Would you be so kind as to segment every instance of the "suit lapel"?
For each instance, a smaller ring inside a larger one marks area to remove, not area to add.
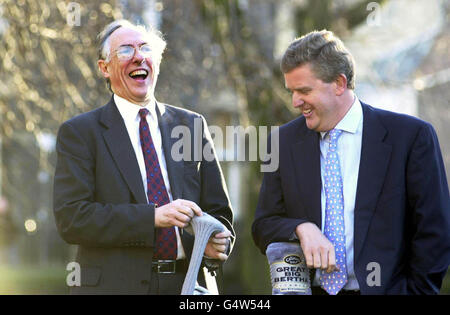
[[[108,129],[103,134],[105,142],[118,168],[134,197],[138,203],[147,203],[147,201],[137,160],[127,131],[123,120],[112,98],[111,100],[104,109],[100,118],[100,122]]]
[[[301,192],[299,195],[308,213],[309,220],[315,223],[321,229],[321,181],[320,158],[319,136],[316,132],[309,130],[305,127],[299,131],[302,135],[302,140],[292,145],[291,150],[292,155],[291,156],[295,171],[295,175],[297,182],[297,191]]]
[[[161,106],[164,112],[160,113],[159,106],[156,106],[156,110],[158,117],[158,122],[161,133],[163,150],[167,167],[168,174],[171,190],[173,200],[175,200],[182,197],[183,189],[183,174],[184,164],[183,160],[179,161],[174,161],[172,158],[171,151],[173,146],[176,141],[179,141],[179,139],[171,137],[171,131],[175,128],[178,123],[171,109],[163,104],[158,104],[163,106]]]
[[[367,233],[383,184],[391,156],[392,146],[383,142],[387,132],[385,128],[378,119],[373,109],[367,105],[362,103],[363,111],[363,126],[362,145],[355,206],[354,233],[354,256],[356,262],[364,243]]]

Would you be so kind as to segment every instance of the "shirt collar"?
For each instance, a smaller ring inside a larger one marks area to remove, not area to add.
[[[141,106],[133,103],[115,94],[113,94],[114,100],[121,115],[125,121],[135,121],[138,117],[139,110],[145,108],[149,110],[149,114],[157,121],[156,110],[157,103],[153,98],[146,106]]]
[[[336,126],[334,129],[338,129],[354,134],[356,133],[361,120],[363,115],[362,111],[362,107],[359,100],[355,95],[354,101],[351,107],[346,114],[342,119]],[[323,140],[329,131],[324,132],[320,132]]]

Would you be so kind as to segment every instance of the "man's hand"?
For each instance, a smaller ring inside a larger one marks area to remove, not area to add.
[[[194,216],[195,215],[200,216],[202,215],[202,211],[198,205],[194,202],[187,200],[182,199],[178,199],[170,203],[155,209],[155,226],[159,228],[177,226],[180,228],[185,228],[189,223]]]
[[[218,259],[222,261],[226,261],[228,257],[225,253],[230,243],[231,232],[227,228],[226,230],[217,234],[213,236],[209,239],[205,249],[205,256],[212,259]]]
[[[336,263],[334,246],[324,235],[316,225],[312,223],[307,222],[301,224],[296,227],[296,233],[300,241],[300,244],[305,257],[308,268],[319,268],[329,273],[338,270]]]

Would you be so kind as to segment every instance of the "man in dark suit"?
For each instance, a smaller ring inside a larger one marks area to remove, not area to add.
[[[56,143],[58,156],[54,184],[54,213],[59,233],[66,242],[78,245],[77,261],[81,267],[81,286],[71,288],[71,293],[92,294],[180,294],[193,246],[193,236],[183,230],[194,216],[201,216],[204,212],[214,216],[227,228],[209,239],[204,255],[214,261],[223,261],[227,259],[234,237],[232,222],[232,211],[224,179],[214,151],[211,137],[203,117],[193,112],[158,102],[154,98],[154,90],[159,71],[159,67],[166,44],[158,31],[134,25],[127,21],[121,20],[109,24],[99,36],[99,67],[114,95],[105,106],[73,118],[61,125]],[[193,157],[193,153],[208,147],[209,158]],[[189,135],[175,132],[178,128],[190,131]],[[177,138],[181,134],[184,138]]]
[[[438,294],[450,261],[450,206],[448,186],[437,137],[432,125],[413,117],[381,110],[360,102],[354,93],[354,62],[350,53],[333,33],[324,30],[310,33],[292,42],[283,56],[281,66],[287,88],[292,94],[293,106],[301,111],[302,116],[282,126],[273,135],[279,142],[271,140],[267,143],[278,143],[271,150],[279,150],[279,167],[275,172],[265,172],[252,229],[254,241],[263,253],[271,242],[299,241],[308,267],[313,269],[312,294]]]

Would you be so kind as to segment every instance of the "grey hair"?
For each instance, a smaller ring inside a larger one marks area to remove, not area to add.
[[[110,37],[114,31],[122,27],[133,29],[141,32],[147,36],[149,44],[150,44],[153,52],[154,52],[153,59],[155,62],[156,69],[155,70],[155,75],[157,75],[159,71],[159,66],[162,60],[162,56],[166,47],[166,42],[163,37],[162,33],[156,29],[152,27],[146,27],[143,25],[136,25],[124,19],[114,21],[107,25],[105,27],[97,36],[98,48],[98,58],[107,62],[111,61],[110,41]],[[108,78],[107,80],[108,88],[111,90],[110,82]]]
[[[342,41],[331,32],[326,30],[314,31],[294,40],[289,46],[283,56],[281,62],[281,72],[287,73],[296,68],[305,64],[310,64],[312,69],[319,79],[327,83],[334,81],[340,74],[344,74],[347,79],[347,88],[351,89],[355,89],[355,65],[353,57],[344,45]]]

